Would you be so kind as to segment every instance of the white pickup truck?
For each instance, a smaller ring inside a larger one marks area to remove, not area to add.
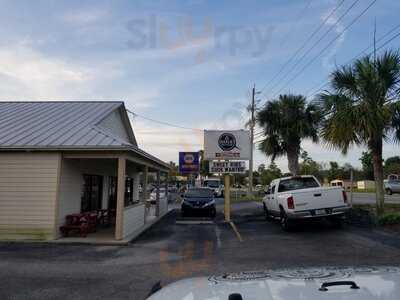
[[[322,187],[318,181],[314,176],[305,175],[301,176],[286,177],[273,180],[265,191],[265,195],[263,202],[264,211],[267,219],[274,217],[279,217],[281,225],[284,230],[290,230],[295,220],[303,219],[322,218],[328,218],[337,225],[341,225],[344,218],[345,213],[350,207],[347,202],[347,196],[342,187]]]

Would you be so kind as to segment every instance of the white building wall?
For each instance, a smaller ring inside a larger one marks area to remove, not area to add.
[[[123,236],[124,238],[135,232],[139,230],[144,226],[145,222],[144,215],[145,211],[145,207],[144,204],[133,205],[135,206],[126,207],[124,210],[123,223]]]
[[[83,175],[86,174],[103,176],[103,187],[102,208],[108,208],[108,188],[109,176],[116,176],[117,167],[116,164],[116,160],[108,159],[63,159],[61,165],[60,194],[58,221],[58,227],[64,224],[66,215],[74,213],[81,213],[81,196],[83,184]]]
[[[59,170],[60,159],[60,154],[56,153],[0,153],[0,239],[51,239],[54,237],[55,221],[55,206],[57,195],[57,185]]]
[[[166,197],[162,197],[161,199],[160,197],[159,203],[160,207],[159,208],[160,216],[163,216],[168,210],[168,198]]]
[[[69,214],[75,213],[79,213],[81,210],[81,194],[83,182],[83,177],[80,170],[79,160],[63,159],[61,165],[61,170],[59,196],[59,206],[58,223],[58,227],[65,223],[65,216]]]

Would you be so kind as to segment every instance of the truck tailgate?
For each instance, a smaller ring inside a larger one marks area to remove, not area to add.
[[[320,187],[316,188],[292,191],[291,193],[294,199],[295,207],[295,211],[304,210],[336,207],[345,205],[343,198],[342,191],[343,189],[340,187]]]

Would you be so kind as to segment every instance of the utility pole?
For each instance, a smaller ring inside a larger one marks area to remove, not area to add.
[[[353,184],[354,178],[353,167],[351,167],[350,172],[351,189],[350,192],[350,204],[352,207],[353,203]]]
[[[250,150],[249,171],[249,177],[248,196],[252,198],[253,190],[253,157],[254,137],[255,117],[255,97],[256,93],[255,88],[255,83],[252,89],[252,96],[250,109],[251,115],[250,124]]]

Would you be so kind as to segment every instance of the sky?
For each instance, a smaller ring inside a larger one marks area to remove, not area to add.
[[[249,92],[254,83],[259,91],[259,108],[268,100],[274,99],[280,93],[305,94],[311,102],[319,86],[323,85],[334,68],[349,62],[372,44],[375,24],[377,48],[392,36],[379,39],[400,23],[398,17],[400,2],[393,0],[319,0],[207,1],[203,0],[105,1],[100,0],[90,1],[0,1],[0,99],[4,101],[19,100],[123,100],[128,109],[139,115],[130,119],[140,147],[166,161],[178,161],[178,151],[197,151],[203,147],[203,129],[243,129],[248,118],[246,108],[250,101]],[[303,141],[302,146],[314,160],[321,162],[335,161],[359,167],[362,148],[352,148],[346,156],[321,144]],[[385,143],[384,158],[400,153],[399,145]],[[270,163],[270,159],[255,150],[255,165]],[[379,50],[400,48],[400,36]],[[190,129],[177,128],[147,120],[143,117],[169,123]],[[276,162],[283,170],[287,170],[286,158],[280,158]],[[289,60],[303,44],[303,49],[287,64]],[[308,41],[309,37],[317,28],[321,29]],[[351,24],[365,10],[365,14]],[[399,27],[391,35],[400,32]]]

